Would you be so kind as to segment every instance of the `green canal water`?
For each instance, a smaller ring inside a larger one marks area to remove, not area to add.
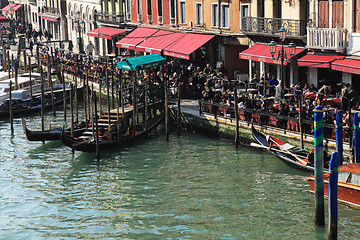
[[[98,164],[93,154],[73,152],[58,141],[45,143],[28,142],[23,134],[20,118],[14,119],[15,135],[11,137],[9,121],[0,120],[0,239],[185,239],[327,239],[327,230],[314,228],[314,196],[309,190],[306,179],[309,174],[290,168],[275,157],[265,152],[243,147],[236,150],[231,142],[217,140],[193,133],[183,132],[181,136],[171,133],[169,142],[165,141],[163,128],[159,128],[147,138],[133,144],[129,144],[101,153],[101,160]],[[360,211],[339,204],[339,239],[360,239]],[[40,129],[40,117],[26,117],[30,129]],[[46,125],[52,122],[52,126],[61,126],[62,122],[47,114]]]

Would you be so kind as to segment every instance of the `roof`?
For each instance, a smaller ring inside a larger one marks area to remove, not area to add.
[[[114,37],[126,32],[125,30],[121,29],[105,27],[101,27],[94,29],[88,32],[87,31],[87,36],[89,36],[99,38],[107,39],[111,40]]]
[[[150,68],[161,66],[167,63],[165,59],[166,58],[164,58],[158,54],[149,54],[151,55],[146,55],[138,57],[130,58],[123,61],[117,63],[117,68],[127,70],[147,69]]]

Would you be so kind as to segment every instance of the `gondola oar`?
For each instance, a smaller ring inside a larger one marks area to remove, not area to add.
[[[304,165],[307,165],[308,161],[308,159],[307,158],[303,159],[299,157],[303,157],[302,156],[292,153],[291,152],[279,149],[272,149],[270,150],[275,151],[286,154],[290,154],[296,158],[298,162]],[[250,143],[250,146],[260,148],[269,150],[269,148],[265,146],[261,145],[257,143]]]

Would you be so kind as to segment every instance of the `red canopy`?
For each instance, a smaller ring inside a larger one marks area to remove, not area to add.
[[[336,59],[343,58],[343,56],[332,56],[324,55],[312,54],[308,54],[303,57],[299,59],[298,60],[298,65],[301,66],[313,67],[322,68],[330,68],[331,61],[332,62],[336,60]]]
[[[331,69],[334,70],[351,73],[356,74],[360,74],[360,60],[348,58],[343,58],[345,59],[334,61],[331,65]]]
[[[20,4],[10,3],[10,4],[3,8],[2,11],[4,13],[9,13],[9,12],[11,8],[15,11],[19,9],[21,6],[22,8],[22,4]]]
[[[117,47],[127,49],[135,50],[135,47],[146,39],[151,36],[158,31],[160,31],[158,29],[146,28],[141,28],[141,27],[134,30],[116,43]]]
[[[162,30],[159,30],[154,34],[138,45],[136,46],[136,50],[149,53],[157,53],[161,55],[163,49],[179,39],[184,36],[184,33],[174,32]]]
[[[215,36],[213,35],[195,34],[191,33],[187,33],[184,35],[179,39],[170,45],[166,47],[163,52],[164,54],[165,55],[180,58],[189,60],[190,56],[190,54],[210,40]]]
[[[256,44],[248,49],[247,49],[240,53],[239,54],[239,58],[242,59],[255,61],[264,62],[275,64],[281,64],[280,60],[277,61],[272,59],[272,58],[269,45],[265,44]],[[306,50],[303,48],[296,48],[295,55],[295,56],[304,51]],[[278,52],[281,48],[281,46],[276,46],[276,50],[275,55],[277,58]],[[289,53],[289,51],[288,47],[284,47],[285,51],[290,59]],[[287,61],[284,61],[284,65],[287,65]]]
[[[103,27],[99,27],[101,28],[94,29],[88,32],[87,31],[87,36],[95,37],[97,38],[110,39],[108,40],[112,39],[112,37],[119,35],[126,32],[125,30],[113,28]]]
[[[3,16],[0,16],[0,22],[5,22],[9,21],[9,19]]]
[[[57,22],[59,18],[57,17],[43,16],[41,17],[45,20],[54,21],[52,22]]]

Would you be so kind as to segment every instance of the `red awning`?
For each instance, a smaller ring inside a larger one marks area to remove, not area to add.
[[[116,47],[134,50],[135,50],[135,47],[146,39],[151,36],[158,31],[160,31],[158,29],[146,28],[141,28],[141,27],[134,30],[116,43]]]
[[[331,65],[331,69],[334,70],[351,73],[354,74],[360,74],[360,60],[345,58],[346,59],[338,60],[334,61]]]
[[[138,45],[136,46],[136,50],[139,51],[150,53],[157,53],[161,55],[163,49],[165,48],[179,39],[185,35],[184,33],[174,32],[162,30],[159,30],[154,34]]]
[[[281,64],[280,60],[277,61],[272,59],[272,58],[269,45],[265,44],[257,44],[243,51],[244,52],[239,53],[239,58],[242,59],[255,61],[264,62],[275,64]],[[295,55],[295,56],[304,51],[306,50],[303,48],[296,48]],[[281,48],[281,46],[277,46],[275,55],[277,58],[278,52]],[[285,50],[288,55],[289,51],[288,47],[284,47]],[[287,61],[284,61],[284,65],[287,65]]]
[[[101,28],[94,29],[88,32],[87,31],[87,36],[95,37],[98,38],[109,39],[109,40],[116,36],[126,32],[125,30],[113,28],[103,27],[99,27]]]
[[[163,50],[164,55],[180,58],[189,60],[190,56],[190,54],[210,40],[216,35],[208,35],[200,34],[186,33],[186,34],[176,41],[167,47]]]
[[[0,16],[0,22],[8,22],[9,20],[9,19],[3,16]]]
[[[322,68],[330,68],[331,61],[332,62],[336,60],[336,59],[343,58],[343,56],[332,56],[322,55],[312,54],[308,54],[303,57],[299,59],[298,60],[298,65],[301,66],[311,67]]]
[[[59,17],[54,17],[46,16],[42,16],[42,19],[51,21],[56,22],[58,21]]]
[[[22,8],[22,4],[20,4],[10,3],[10,4],[3,8],[2,11],[4,13],[9,13],[9,11],[11,8],[15,10],[14,11],[18,10],[21,6]]]

